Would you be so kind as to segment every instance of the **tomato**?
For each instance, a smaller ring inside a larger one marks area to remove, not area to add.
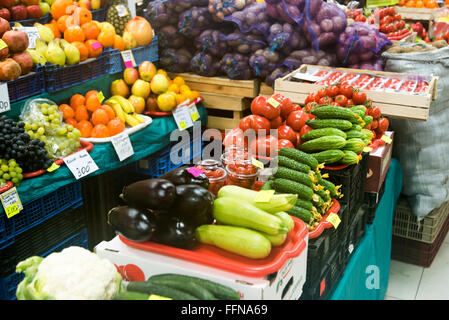
[[[378,125],[377,132],[381,132],[383,133],[388,130],[389,124],[389,122],[387,118],[382,118],[378,121]]]
[[[270,157],[276,154],[277,149],[278,145],[278,139],[270,135],[266,136],[257,138],[252,141],[250,145],[250,151],[253,155],[264,156]]]
[[[315,119],[315,115],[311,114],[308,114],[308,119],[310,120]]]
[[[250,115],[245,117],[240,121],[239,126],[241,130],[245,131],[250,129],[255,130],[256,136],[259,132],[259,130],[265,130],[267,135],[268,134],[270,129],[271,129],[271,125],[269,120],[261,116],[257,115]]]
[[[304,110],[306,113],[310,113],[312,109],[320,105],[316,104],[318,103],[312,102],[310,103],[309,103],[305,106]]]
[[[277,131],[278,135],[278,139],[282,139],[291,141],[292,143],[296,143],[297,137],[296,138],[296,133],[290,126],[286,125],[281,125],[278,129]]]
[[[310,131],[314,129],[313,128],[309,126],[307,125],[308,124],[304,125],[301,129],[299,133],[300,135],[301,136]]]
[[[316,93],[316,95],[320,97],[321,98],[326,96],[326,89],[324,88],[319,89]]]
[[[373,119],[377,120],[378,119],[379,119],[381,115],[381,111],[378,107],[374,106],[370,109],[369,110],[369,115],[373,117]]]
[[[280,115],[285,119],[292,110],[293,106],[293,104],[290,98],[284,96],[284,95],[277,93],[275,94],[274,94],[270,97],[272,98],[279,102],[281,104],[277,107],[279,108],[280,106],[281,112],[280,110]]]
[[[297,149],[302,143],[300,132],[299,134],[298,132],[296,133],[297,139],[295,146]]]
[[[295,148],[295,145],[289,140],[284,139],[280,139],[279,141],[278,139],[278,150],[279,150],[286,147],[291,148]]]
[[[305,104],[306,104],[310,102],[318,102],[319,100],[319,98],[317,94],[313,93],[312,93],[308,95],[305,100]]]
[[[368,109],[369,109],[373,107],[373,103],[371,99],[367,99],[364,104]]]
[[[318,102],[321,105],[325,105],[330,104],[332,103],[332,99],[328,96],[326,96],[321,98],[320,98]]]
[[[342,106],[342,107],[346,106],[348,102],[348,98],[344,95],[340,94],[335,97],[335,102],[336,102]]]
[[[349,107],[354,106],[354,103],[352,99],[348,99],[347,105],[345,106]]]
[[[300,105],[294,104],[293,105],[291,112],[289,114],[294,111],[302,111],[303,109]],[[314,103],[316,104],[316,102],[311,102]],[[287,116],[288,118],[288,115]]]
[[[254,98],[251,104],[251,110],[252,114],[257,115],[263,116],[269,120],[272,120],[280,116],[281,110],[280,106],[275,107],[268,103],[267,102],[268,98],[264,96],[259,96],[255,98]]]
[[[333,102],[329,105],[340,107],[342,107],[339,103],[334,101],[335,102]]]
[[[339,94],[339,90],[338,86],[330,85],[332,86],[327,87],[326,90],[326,95],[332,98],[338,95]]]
[[[276,118],[271,120],[270,123],[271,129],[276,129],[280,126],[282,125],[283,121],[282,117],[280,116]]]
[[[345,85],[340,86],[340,94],[345,96],[346,98],[351,99],[353,94],[353,88],[347,84]]]
[[[289,114],[286,122],[288,126],[289,126],[295,131],[299,132],[301,128],[305,125],[305,121],[308,120],[308,114],[302,111],[295,111]]]
[[[370,125],[371,125],[371,129],[375,129],[373,130],[377,129],[378,125],[378,120],[373,120]]]
[[[365,103],[366,99],[366,93],[358,91],[353,93],[352,99],[356,105],[363,104]]]
[[[355,20],[357,22],[366,22],[366,17],[362,15],[358,15]]]

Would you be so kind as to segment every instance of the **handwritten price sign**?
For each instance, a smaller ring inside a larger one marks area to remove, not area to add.
[[[86,150],[82,150],[69,156],[64,158],[63,160],[77,180],[89,174],[98,170],[99,168]]]
[[[122,161],[128,158],[134,154],[133,148],[129,137],[127,133],[123,133],[113,136],[111,140],[115,150],[118,156],[120,161]]]

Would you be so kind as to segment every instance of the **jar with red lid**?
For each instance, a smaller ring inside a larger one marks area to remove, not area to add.
[[[258,168],[251,163],[231,163],[226,166],[226,170],[228,175],[228,185],[236,185],[244,188],[251,189],[257,179],[259,171]]]
[[[204,166],[200,164],[197,164],[196,167],[200,169],[205,173],[208,178],[209,182],[209,186],[208,190],[216,196],[218,195],[218,191],[224,186],[227,184],[227,173],[225,169],[223,167],[219,166]]]

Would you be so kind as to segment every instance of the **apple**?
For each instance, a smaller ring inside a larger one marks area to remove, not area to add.
[[[155,74],[156,74],[157,70],[153,63],[152,63],[148,61],[144,61],[139,65],[138,69],[139,73],[141,79],[147,81],[151,81]]]
[[[133,95],[139,96],[145,99],[146,100],[149,96],[151,88],[149,82],[139,79],[132,85],[132,86],[131,90]]]
[[[8,21],[12,20],[11,19],[11,15],[10,11],[6,8],[2,8],[1,10],[0,8],[0,17]]]
[[[0,17],[0,37],[2,37],[5,32],[11,30],[11,28],[9,22],[7,20]]]
[[[36,19],[41,17],[42,15],[42,11],[39,5],[31,5],[27,7],[26,6],[27,11],[27,15],[29,19]]]
[[[50,10],[50,5],[47,3],[42,1],[39,3],[39,7],[40,7],[42,12],[42,16],[45,16]]]
[[[111,84],[110,90],[112,95],[119,95],[126,98],[129,96],[129,88],[123,79],[116,79],[118,80],[114,80]]]
[[[15,21],[26,20],[28,15],[26,7],[23,5],[17,5],[15,6],[14,6],[10,9],[11,13],[11,17],[13,21]]]
[[[146,111],[158,111],[159,109],[157,103],[157,96],[153,95],[150,95],[147,100],[146,103]]]
[[[81,0],[78,2],[80,7],[90,9],[88,10],[92,10],[92,8],[91,1],[89,0]]]
[[[0,7],[5,8],[10,8],[14,6],[15,4],[15,0],[0,0]]]
[[[133,68],[126,68],[123,73],[123,78],[125,82],[129,85],[133,85],[139,78],[139,73],[137,69]]]
[[[131,95],[128,99],[134,107],[136,113],[142,114],[145,109],[146,102],[144,98],[139,96]]]

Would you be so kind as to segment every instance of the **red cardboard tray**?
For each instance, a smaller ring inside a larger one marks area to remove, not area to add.
[[[131,247],[173,257],[238,274],[253,277],[264,277],[281,269],[289,259],[299,256],[307,247],[305,239],[308,234],[307,226],[302,220],[292,217],[295,223],[294,228],[288,235],[284,244],[279,247],[273,247],[269,256],[263,259],[255,259],[247,258],[207,244],[198,244],[193,250],[187,250],[173,247],[151,242],[136,242],[128,240],[120,235],[119,237],[122,242]]]
[[[13,181],[7,181],[5,185],[2,187],[0,187],[0,194],[12,188],[15,185],[11,182]]]
[[[325,229],[328,229],[334,226],[331,223],[325,219],[332,213],[337,214],[337,216],[340,209],[340,204],[336,199],[332,199],[333,203],[331,207],[329,209],[326,214],[321,220],[318,225],[315,229],[309,232],[309,239],[313,239],[319,237]]]

